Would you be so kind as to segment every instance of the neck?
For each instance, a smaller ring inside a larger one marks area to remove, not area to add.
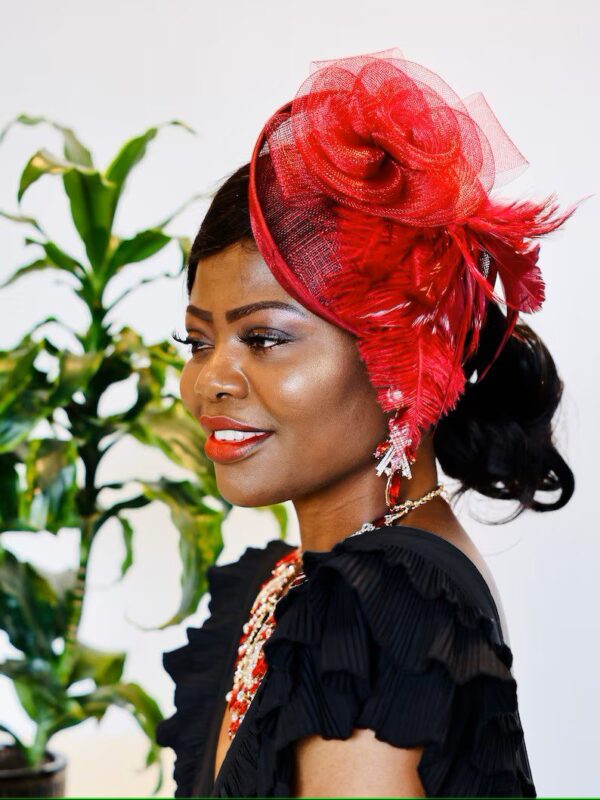
[[[386,476],[377,476],[375,472],[375,461],[373,460],[359,470],[344,477],[333,484],[323,487],[317,491],[293,501],[299,522],[301,550],[328,551],[337,543],[358,529],[366,522],[373,522],[387,512],[385,498]],[[423,451],[419,450],[415,463],[411,467],[412,479],[402,479],[398,499],[399,503],[409,499],[417,500],[436,487],[438,480],[436,464],[432,449],[428,450],[425,443]],[[425,524],[428,505],[444,502],[439,496],[421,506],[410,511],[395,524],[414,525]]]

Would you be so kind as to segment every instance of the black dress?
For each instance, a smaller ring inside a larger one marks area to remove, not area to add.
[[[293,547],[274,539],[264,549],[249,547],[237,562],[209,568],[210,616],[201,628],[187,628],[188,644],[163,655],[164,666],[175,682],[176,714],[157,725],[157,743],[175,749],[176,797],[203,796],[292,796],[293,741],[315,732],[325,738],[347,739],[354,728],[372,728],[377,738],[399,747],[425,746],[417,769],[427,796],[536,796],[518,711],[517,686],[511,673],[512,653],[503,639],[497,607],[482,574],[461,550],[437,535],[408,525],[381,528],[339,541],[330,551],[305,551],[303,560],[307,580],[284,595],[275,608],[276,627],[263,647],[268,669],[213,782],[216,745],[225,708],[225,694],[231,687],[238,642],[260,584],[268,578],[274,563]]]

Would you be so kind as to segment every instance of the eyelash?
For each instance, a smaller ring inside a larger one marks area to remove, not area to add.
[[[259,353],[272,349],[278,345],[288,343],[290,339],[275,335],[259,334],[248,332],[239,337],[240,341],[247,343],[253,351]],[[204,343],[202,339],[197,339],[188,335],[186,337],[182,337],[174,330],[171,337],[176,341],[188,346],[192,355],[203,351],[207,348],[198,347]],[[273,341],[275,344],[265,347],[260,346],[255,342],[260,341]]]

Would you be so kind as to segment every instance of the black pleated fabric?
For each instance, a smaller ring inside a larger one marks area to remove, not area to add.
[[[156,740],[159,745],[175,750],[174,778],[176,785],[175,797],[209,796],[213,786],[215,755],[220,725],[225,711],[225,694],[231,687],[239,639],[260,585],[269,576],[274,563],[293,548],[280,540],[273,540],[264,548],[248,547],[237,562],[210,567],[207,572],[208,590],[210,594],[209,617],[200,628],[187,627],[186,633],[189,642],[181,647],[163,654],[163,666],[175,683],[174,700],[176,711],[174,715],[161,721],[156,728]]]
[[[264,646],[267,672],[226,755],[213,786],[216,735],[224,710],[224,694],[231,686],[237,642],[260,582],[268,576],[271,566],[292,547],[276,540],[260,551],[250,547],[236,564],[211,569],[211,619],[190,637],[188,646],[164,655],[165,666],[176,682],[176,715],[160,724],[160,742],[176,749],[176,796],[216,796],[221,797],[292,796],[293,742],[314,733],[326,738],[347,739],[355,728],[372,728],[377,738],[399,747],[424,746],[418,770],[427,796],[536,796],[518,710],[517,686],[511,671],[513,655],[503,638],[496,605],[483,576],[463,552],[439,536],[417,528],[396,525],[341,540],[328,552],[306,551],[303,559],[308,581],[289,591],[275,607],[276,628]],[[253,596],[233,586],[241,580]]]

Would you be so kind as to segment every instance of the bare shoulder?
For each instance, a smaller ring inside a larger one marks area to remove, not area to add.
[[[348,739],[326,739],[314,734],[294,743],[294,770],[293,797],[426,797],[417,770],[423,747],[399,748],[376,738],[373,729],[355,728]]]

